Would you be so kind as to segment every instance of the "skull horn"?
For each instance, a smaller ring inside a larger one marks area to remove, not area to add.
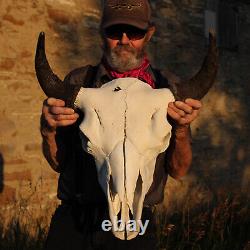
[[[178,100],[184,101],[187,98],[191,98],[199,100],[203,98],[207,93],[212,86],[215,80],[217,74],[218,68],[218,50],[216,44],[215,32],[211,30],[209,32],[209,45],[208,52],[204,60],[201,68],[195,76],[189,80],[185,81],[183,80],[178,83],[172,83],[170,88],[174,95],[177,101]]]
[[[70,85],[63,82],[58,76],[54,74],[47,60],[46,54],[45,51],[45,33],[41,32],[39,36],[36,50],[35,61],[35,68],[38,81],[41,87],[45,94],[49,97],[53,97],[55,98],[64,100],[66,102],[66,106],[71,107],[73,108],[75,99],[80,88],[79,86]]]

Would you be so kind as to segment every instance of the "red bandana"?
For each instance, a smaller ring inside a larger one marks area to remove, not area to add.
[[[104,58],[103,63],[105,68],[109,74],[111,76],[115,79],[120,78],[133,77],[143,81],[147,83],[153,88],[155,88],[155,85],[154,80],[153,80],[151,75],[146,71],[149,65],[149,61],[146,56],[144,59],[142,63],[138,68],[122,73],[120,73],[111,69],[106,60]]]

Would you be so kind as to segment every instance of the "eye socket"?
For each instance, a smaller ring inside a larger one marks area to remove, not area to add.
[[[109,27],[105,29],[105,36],[108,38],[115,40],[121,40],[123,36],[124,32],[126,34],[129,39],[133,41],[142,39],[143,38],[144,38],[147,32],[147,30],[140,29],[136,27],[129,25],[123,25],[119,24],[121,25],[114,25]]]

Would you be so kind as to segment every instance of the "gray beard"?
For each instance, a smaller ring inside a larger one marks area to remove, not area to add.
[[[139,51],[134,48],[133,48],[128,45],[118,45],[113,49],[111,49],[105,48],[104,54],[107,61],[111,68],[121,73],[132,70],[139,67],[141,64],[143,60],[145,54],[144,50]]]

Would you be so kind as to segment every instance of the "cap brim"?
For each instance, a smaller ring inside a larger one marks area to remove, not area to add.
[[[104,29],[114,25],[120,24],[124,24],[131,25],[140,29],[147,30],[149,25],[148,22],[138,20],[138,19],[135,20],[130,18],[128,19],[129,18],[119,17],[121,18],[117,18],[114,20],[110,20],[105,22],[101,24],[101,27],[104,28]]]

